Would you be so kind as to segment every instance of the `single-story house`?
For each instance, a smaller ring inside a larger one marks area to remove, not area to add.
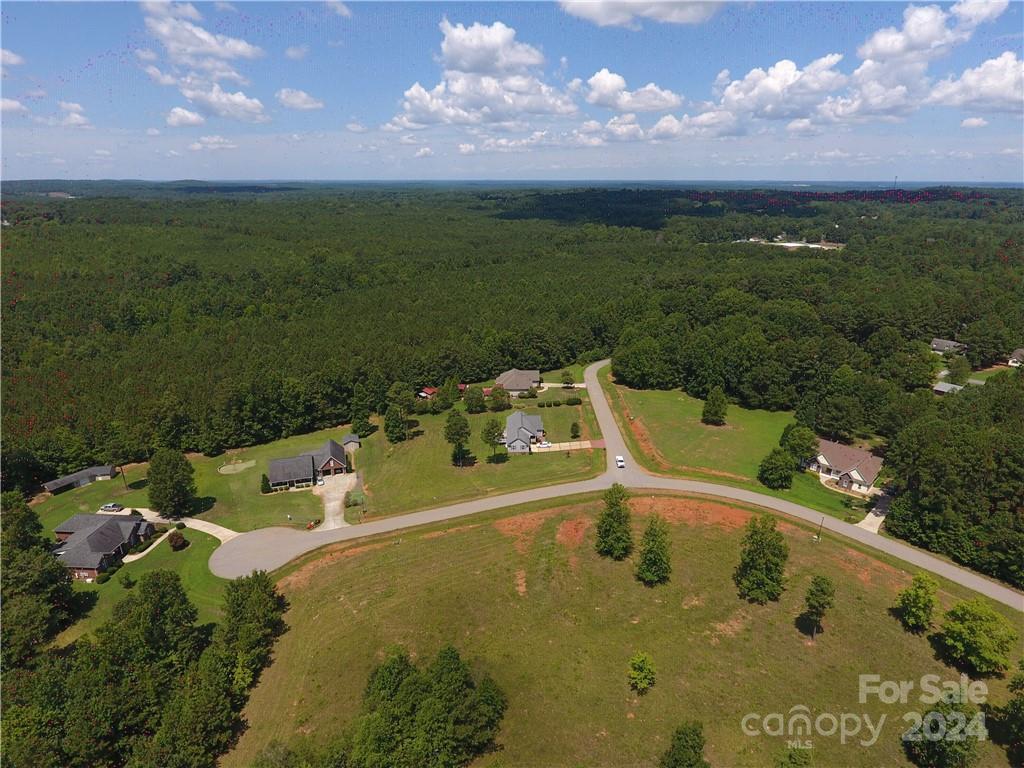
[[[964,387],[960,385],[954,384],[948,382],[940,381],[933,386],[933,391],[935,394],[942,395],[961,391]]]
[[[936,338],[932,338],[930,346],[931,351],[939,355],[949,352],[962,353],[967,349],[966,345],[952,340]]]
[[[874,484],[883,463],[881,459],[867,451],[831,441],[819,439],[818,455],[807,463],[808,468],[819,473],[822,478],[835,480],[839,487],[861,493],[868,493]]]
[[[71,474],[43,483],[44,489],[50,493],[55,494],[71,488],[83,487],[97,480],[105,480],[112,479],[117,472],[116,467],[109,465],[100,465],[87,468]]]
[[[495,385],[504,389],[511,395],[517,395],[527,391],[532,387],[539,386],[541,377],[539,370],[529,370],[511,369],[499,375],[496,380]]]
[[[293,457],[272,460],[269,465],[268,478],[272,489],[277,490],[289,488],[311,486],[324,476],[344,473],[349,471],[349,463],[345,448],[330,438],[319,451]]]
[[[418,397],[425,399],[431,399],[435,396],[438,391],[438,387],[425,387],[418,393]]]
[[[1013,350],[1008,359],[1008,365],[1014,367],[1019,367],[1024,365],[1024,347]]]
[[[115,564],[135,545],[151,537],[155,532],[155,526],[140,516],[128,515],[78,514],[61,523],[54,531],[59,543],[53,550],[58,559],[71,573],[74,579],[94,579],[103,571]]]
[[[543,423],[541,417],[536,415],[527,415],[519,410],[507,416],[505,432],[505,444],[509,453],[530,453],[532,445],[541,441],[544,435]]]

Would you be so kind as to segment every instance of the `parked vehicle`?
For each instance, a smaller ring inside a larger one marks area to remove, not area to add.
[[[552,444],[548,441],[543,441],[538,444],[538,447],[543,448],[547,448],[551,447]]]
[[[111,502],[104,505],[100,508],[101,512],[119,512],[123,510],[124,506],[120,504]]]
[[[623,456],[618,456],[618,454],[615,458],[616,467],[621,469],[625,468],[625,461]]]

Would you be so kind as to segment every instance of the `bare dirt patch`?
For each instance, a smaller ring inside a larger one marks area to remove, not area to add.
[[[655,497],[635,497],[628,502],[633,512],[644,516],[657,513],[670,523],[693,525],[710,525],[729,530],[734,530],[744,527],[754,513],[710,501],[690,499]]]
[[[692,596],[687,598],[682,602],[681,607],[684,609],[688,609],[701,606],[705,603],[701,596]]]
[[[577,571],[579,566],[579,557],[575,552],[582,544],[587,531],[592,523],[591,517],[584,515],[561,521],[556,534],[556,541],[570,551],[569,558],[569,564],[572,571]]]
[[[434,539],[442,537],[451,534],[467,531],[478,527],[479,524],[469,524],[426,533],[421,538],[425,540]]]
[[[515,575],[516,579],[516,591],[521,597],[527,593],[526,572],[522,569],[517,570]]]
[[[307,585],[314,574],[326,567],[340,560],[351,558],[367,552],[378,550],[393,544],[391,540],[361,545],[341,544],[331,546],[322,551],[320,556],[278,581],[277,586],[283,590],[302,587]]]
[[[883,585],[895,592],[909,585],[911,580],[908,574],[890,565],[851,548],[844,548],[841,554],[832,561],[839,567],[854,576],[862,583],[866,585]]]
[[[494,528],[503,535],[512,538],[517,552],[522,555],[527,553],[540,527],[546,521],[559,513],[561,509],[550,509],[517,515],[500,519],[493,523]]]
[[[743,630],[749,624],[751,617],[746,609],[741,608],[728,619],[723,622],[713,624],[710,639],[711,644],[717,645],[722,637],[733,637]]]

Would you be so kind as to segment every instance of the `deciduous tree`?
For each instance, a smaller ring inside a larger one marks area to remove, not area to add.
[[[835,584],[831,578],[821,575],[816,575],[812,579],[805,597],[805,606],[804,615],[812,624],[812,641],[822,626],[822,621],[828,610],[833,606],[835,595]]]
[[[941,629],[940,644],[951,661],[957,664],[965,665],[981,675],[988,675],[1001,673],[1010,666],[1010,657],[1020,637],[1009,621],[982,599],[976,598],[961,602],[946,612]]]
[[[706,424],[719,426],[725,424],[728,404],[724,391],[721,386],[716,386],[710,392],[704,404],[701,418],[702,422]]]
[[[768,488],[777,489],[785,489],[791,487],[794,474],[796,461],[792,455],[785,449],[778,447],[772,450],[762,461],[759,466],[758,475],[759,481]]]
[[[908,631],[918,633],[926,631],[932,626],[934,610],[937,604],[937,596],[938,584],[932,577],[919,571],[913,578],[910,586],[899,594],[897,601],[897,609],[900,620]]]
[[[659,768],[712,768],[704,757],[705,741],[702,724],[696,721],[688,721],[679,726],[674,732],[669,748],[661,757],[658,764]]]
[[[748,521],[742,547],[741,559],[732,576],[741,598],[761,604],[778,600],[785,588],[783,573],[789,552],[788,546],[783,536],[776,528],[776,521],[771,515],[765,514]]]
[[[470,436],[470,426],[468,420],[460,411],[454,410],[449,413],[446,421],[444,431],[445,440],[453,446],[453,450],[458,466],[462,467],[465,448]]]
[[[181,452],[170,448],[164,448],[156,451],[150,461],[147,486],[150,507],[164,517],[175,518],[187,515],[195,501],[196,488],[193,466]]]

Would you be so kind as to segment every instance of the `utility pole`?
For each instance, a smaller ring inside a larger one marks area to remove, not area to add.
[[[820,542],[821,536],[824,521],[824,517],[823,515],[821,521],[819,525],[819,529],[817,533],[814,537],[814,542]]]

